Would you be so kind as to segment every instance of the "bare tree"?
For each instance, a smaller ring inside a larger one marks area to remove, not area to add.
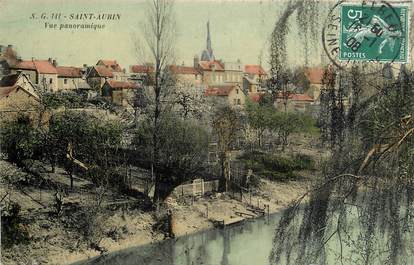
[[[148,56],[148,60],[154,67],[151,82],[148,82],[147,87],[151,89],[153,100],[152,104],[151,117],[153,125],[152,140],[152,165],[153,179],[155,186],[154,201],[159,201],[162,187],[160,180],[161,176],[158,169],[159,161],[159,155],[160,147],[159,134],[160,122],[163,111],[166,109],[164,105],[166,96],[169,94],[169,90],[173,87],[173,80],[167,70],[168,65],[173,61],[173,46],[175,34],[175,23],[173,13],[173,2],[169,0],[150,0],[146,11],[147,15],[146,20],[143,26],[143,33],[144,43],[139,43],[138,48],[144,56]]]

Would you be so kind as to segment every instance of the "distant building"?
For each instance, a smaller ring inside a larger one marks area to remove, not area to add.
[[[84,76],[83,70],[82,68],[67,66],[57,66],[56,69],[57,69],[58,77],[58,86],[59,90],[87,90],[91,89]]]
[[[121,67],[117,62],[116,60],[99,60],[96,65],[97,66],[101,66],[105,67],[111,71],[113,75],[113,79],[119,81],[127,81],[128,77],[127,73],[126,75],[126,70]]]
[[[224,82],[228,84],[238,84],[242,87],[243,79],[243,74],[244,76],[243,70],[244,70],[240,60],[237,60],[237,62],[225,62],[224,65],[225,73],[224,78]]]
[[[55,68],[56,61],[50,58],[47,60],[35,60],[35,59],[24,61],[18,61],[16,65],[11,66],[11,73],[15,73],[22,72],[29,77],[32,83],[37,85],[41,90],[51,92],[56,92],[58,89],[58,75],[56,67]]]
[[[127,81],[125,81],[107,80],[104,84],[102,88],[102,94],[103,96],[108,98],[112,102],[117,105],[124,106],[124,107],[132,105],[133,97],[134,99],[136,89],[140,88],[139,87],[136,83]]]
[[[40,100],[38,95],[36,94],[34,85],[24,73],[20,72],[19,73],[8,75],[3,77],[0,81],[0,120],[5,121],[10,120],[15,118],[19,115],[23,113],[28,113],[34,119],[38,113],[37,111],[37,107],[40,106]]]
[[[226,80],[224,65],[221,61],[200,61],[199,60],[198,65],[194,66],[202,73],[202,84],[207,87],[210,86],[224,85]]]
[[[202,74],[202,85],[206,87],[210,86],[237,85],[242,86],[243,80],[243,68],[239,59],[237,62],[224,62],[220,60],[216,60],[213,52],[210,31],[210,24],[211,23],[207,22],[207,30],[206,49],[202,51],[200,60],[198,56],[194,56],[194,68]]]
[[[265,82],[267,78],[267,74],[265,70],[259,65],[245,65],[244,68],[243,89],[248,93],[254,93],[263,92],[267,89],[265,87]]]
[[[87,82],[93,91],[94,90],[95,90],[101,93],[101,89],[104,84],[106,80],[112,79],[114,76],[111,70],[104,66],[93,66],[89,68],[88,67],[86,78]]]
[[[305,93],[317,101],[319,101],[320,96],[321,92],[323,75],[324,75],[324,69],[320,67],[315,67],[313,68],[306,68],[305,70],[305,74],[308,79],[310,83],[310,87],[309,88]]]
[[[170,64],[169,69],[170,73],[174,75],[177,81],[177,83],[184,85],[190,85],[196,87],[200,87],[202,82],[202,75],[200,71],[194,67],[185,66],[171,65]]]
[[[286,104],[286,110],[290,111],[307,112],[310,105],[313,105],[315,101],[313,98],[306,94],[286,93],[287,94],[280,93],[277,95],[276,102],[276,108],[280,110],[284,110],[285,108],[285,102]]]
[[[155,71],[153,65],[149,64],[145,64],[143,65],[131,65],[129,71],[130,72],[129,81],[135,82],[136,83],[140,85],[146,85],[150,82],[151,78],[151,76]]]
[[[223,104],[228,104],[229,106],[236,107],[241,107],[245,106],[246,96],[239,85],[226,85],[224,86],[212,86],[208,87],[205,91],[205,96],[211,98],[216,102],[214,103]]]

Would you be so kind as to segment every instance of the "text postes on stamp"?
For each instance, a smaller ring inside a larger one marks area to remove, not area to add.
[[[407,5],[392,5],[386,2],[357,3],[353,2],[344,2],[340,4],[340,15],[339,50],[338,57],[339,61],[366,61],[406,63],[408,60],[408,42],[409,41],[408,18],[409,14]]]

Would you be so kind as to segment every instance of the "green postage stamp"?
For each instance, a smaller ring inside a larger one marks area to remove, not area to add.
[[[341,21],[340,40],[340,46],[339,61],[365,61],[388,62],[407,63],[409,56],[409,30],[408,26],[409,22],[409,7],[405,4],[396,4],[384,2],[356,3],[342,3],[340,10]]]

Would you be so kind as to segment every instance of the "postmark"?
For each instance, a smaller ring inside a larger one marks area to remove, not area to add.
[[[368,2],[364,1],[359,3],[354,1],[340,1],[331,8],[323,28],[322,35],[323,47],[327,56],[333,64],[342,69],[346,68],[347,65],[354,63],[407,63],[409,60],[409,15],[410,15],[408,3],[401,2],[392,4],[384,1],[379,2],[373,1]]]

